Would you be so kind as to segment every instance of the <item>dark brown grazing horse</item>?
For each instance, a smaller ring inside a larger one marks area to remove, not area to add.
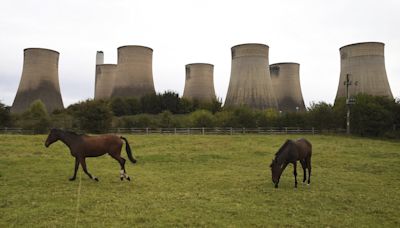
[[[85,159],[87,157],[97,157],[103,155],[107,153],[119,162],[121,168],[120,172],[120,176],[121,182],[124,178],[130,181],[130,178],[127,174],[125,168],[125,159],[120,156],[123,143],[123,139],[126,144],[126,151],[129,159],[132,163],[136,163],[136,159],[133,158],[131,149],[128,142],[126,138],[113,135],[104,135],[94,136],[80,135],[73,132],[61,130],[62,129],[52,129],[49,134],[45,143],[45,146],[48,147],[53,143],[59,140],[61,141],[69,147],[71,155],[75,158],[75,167],[73,176],[68,180],[75,180],[79,165],[80,163],[85,173],[92,179],[98,181],[98,178],[90,174],[87,169]]]
[[[303,184],[306,180],[306,169],[308,169],[308,184],[310,184],[311,166],[312,146],[310,142],[303,138],[302,138],[295,141],[291,140],[287,140],[281,147],[275,155],[275,157],[272,161],[271,165],[270,165],[272,173],[272,180],[275,185],[275,188],[278,188],[278,185],[281,175],[288,164],[292,162],[294,169],[293,173],[295,178],[295,188],[297,188],[297,170],[296,172],[297,160],[301,163],[304,173]]]

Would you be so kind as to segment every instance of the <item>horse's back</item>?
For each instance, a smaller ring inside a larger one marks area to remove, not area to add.
[[[299,156],[303,158],[310,157],[311,157],[312,153],[312,145],[308,140],[304,138],[299,138],[301,139],[296,140],[296,142],[295,142],[298,149],[299,155]]]
[[[121,148],[123,143],[119,136],[114,135],[110,135],[108,134],[106,135],[90,136],[86,136],[83,138],[85,142],[86,148],[86,150],[95,151],[106,153],[110,152],[110,150],[114,150],[119,149]]]

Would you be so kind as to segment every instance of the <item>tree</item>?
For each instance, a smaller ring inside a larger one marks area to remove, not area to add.
[[[242,107],[235,108],[234,111],[234,116],[236,120],[236,123],[238,123],[238,127],[244,127],[253,128],[257,126],[255,111],[252,109],[246,106],[240,106]]]
[[[116,97],[111,100],[111,108],[114,115],[117,116],[129,115],[130,113],[130,108],[128,103],[125,98]]]
[[[10,127],[12,123],[11,118],[10,109],[11,108],[0,102],[0,127]]]
[[[351,129],[353,133],[358,134],[362,136],[381,136],[385,133],[393,129],[393,125],[395,121],[395,110],[396,105],[395,101],[385,97],[373,96],[364,94],[360,94],[355,96],[356,102],[352,107],[351,112]]]
[[[166,91],[168,92],[164,92],[161,96],[161,108],[163,111],[166,110],[170,111],[171,113],[175,114],[179,113],[179,107],[180,101],[179,94],[176,93],[171,91]]]
[[[157,114],[161,112],[161,96],[156,94],[147,94],[149,95],[142,96],[140,99],[140,101],[142,109],[142,113],[144,113]]]
[[[34,130],[34,133],[39,134],[47,133],[48,130],[50,126],[50,120],[46,107],[42,101],[40,100],[35,100],[30,106],[28,110],[22,114],[22,127],[25,129]]]
[[[93,133],[101,133],[106,132],[111,126],[112,116],[112,112],[110,106],[108,102],[103,100],[87,100],[76,104],[73,106],[72,116],[79,121],[79,127],[83,130]]]
[[[191,122],[192,120],[192,125],[195,127],[213,127],[215,123],[215,119],[211,112],[207,110],[198,110],[190,114]]]
[[[328,129],[332,129],[336,127],[337,126],[337,122],[334,110],[332,105],[324,102],[320,102],[316,103],[312,102],[308,110],[309,124],[314,127],[320,130]]]

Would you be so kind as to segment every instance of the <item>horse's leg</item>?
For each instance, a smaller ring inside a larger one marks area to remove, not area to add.
[[[76,176],[79,165],[79,161],[77,157],[75,157],[75,167],[73,177],[72,177],[68,180],[72,181],[76,179]]]
[[[306,158],[307,167],[308,169],[308,186],[310,184],[311,170],[311,157],[310,156]]]
[[[296,160],[293,164],[294,169],[293,173],[295,178],[295,188],[297,188],[297,183],[298,185],[297,178],[297,172],[296,168],[297,164],[297,162]]]
[[[92,179],[96,181],[99,181],[97,177],[91,175],[87,170],[85,159],[84,157],[82,158],[80,158],[80,162],[85,173]]]
[[[303,176],[303,183],[305,183],[306,179],[306,168],[307,168],[306,164],[306,160],[304,159],[305,160],[300,160],[301,166],[302,166],[304,175]]]
[[[122,182],[123,178],[125,178],[129,181],[130,181],[130,177],[126,174],[125,165],[126,160],[119,155],[120,154],[115,154],[109,153],[111,157],[112,157],[118,161],[120,165],[121,168],[120,173],[120,178]]]

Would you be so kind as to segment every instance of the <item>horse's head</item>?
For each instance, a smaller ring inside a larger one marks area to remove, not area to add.
[[[280,166],[275,158],[273,161],[272,159],[272,162],[270,166],[272,174],[272,180],[275,185],[275,187],[277,187],[280,179],[280,177],[282,173],[281,164]]]
[[[45,146],[48,147],[53,143],[60,139],[60,136],[61,130],[57,129],[51,129],[51,130],[45,142]]]

